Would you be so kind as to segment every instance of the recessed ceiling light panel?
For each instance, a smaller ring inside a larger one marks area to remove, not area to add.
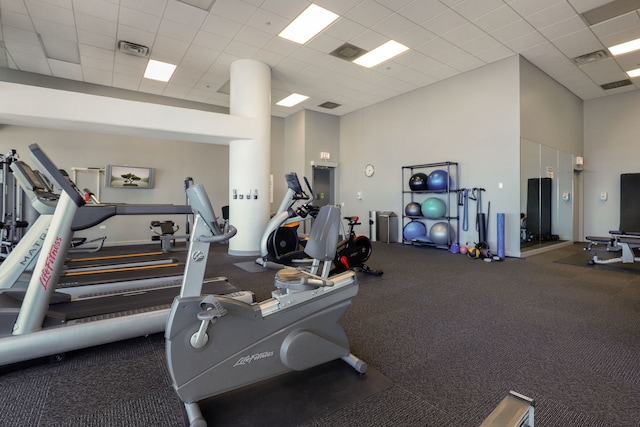
[[[144,78],[165,82],[168,82],[176,69],[176,65],[171,64],[155,60],[149,60],[144,74]]]
[[[295,93],[294,93],[277,102],[276,105],[287,107],[292,107],[309,98],[308,96],[303,95]]]
[[[622,43],[608,48],[612,55],[620,55],[635,51],[640,49],[640,39],[636,39],[628,42]]]
[[[408,50],[408,47],[401,44],[395,41],[391,40],[352,61],[357,64],[369,68],[373,67],[398,55]]]
[[[328,10],[314,4],[312,4],[308,7],[278,35],[281,37],[299,44],[304,44],[324,29],[340,16]]]

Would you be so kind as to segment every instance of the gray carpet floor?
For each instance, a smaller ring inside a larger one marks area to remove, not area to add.
[[[351,340],[352,351],[393,383],[389,388],[300,424],[307,427],[334,426],[478,426],[511,389],[536,399],[536,426],[605,426],[640,427],[640,274],[626,271],[614,271],[556,262],[578,254],[584,246],[579,244],[523,259],[487,263],[441,250],[375,242],[370,266],[385,271],[381,278],[358,273],[361,290],[341,322]],[[167,372],[162,335],[155,335],[69,353],[61,362],[4,367],[0,371],[0,426],[184,426],[183,407],[173,392]],[[252,273],[233,265],[252,259],[228,256],[224,246],[217,246],[210,261],[213,274],[225,276],[238,288],[254,291],[260,300],[268,297],[273,286],[272,271]],[[254,425],[261,425],[258,413]]]

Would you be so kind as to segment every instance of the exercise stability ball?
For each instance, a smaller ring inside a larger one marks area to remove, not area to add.
[[[449,180],[448,173],[443,170],[438,169],[432,171],[429,175],[427,179],[427,185],[429,190],[436,191],[444,191],[448,190],[449,186]]]
[[[454,231],[447,222],[438,222],[431,227],[429,233],[429,237],[432,242],[438,245],[448,245],[450,241],[455,238]]]
[[[412,175],[409,181],[409,186],[412,191],[425,191],[429,189],[427,184],[428,176],[424,173],[419,172]]]
[[[411,221],[404,227],[403,231],[403,235],[404,239],[410,241],[418,237],[422,237],[426,235],[426,226],[422,222],[416,221]]]
[[[446,205],[444,201],[440,199],[435,197],[431,197],[422,202],[421,208],[421,212],[424,217],[431,219],[437,219],[441,218],[445,215],[446,211]]]
[[[405,214],[408,216],[420,216],[421,214],[421,206],[419,203],[415,202],[411,202],[406,205],[405,210]]]

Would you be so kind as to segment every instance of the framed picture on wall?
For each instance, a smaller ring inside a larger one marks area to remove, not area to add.
[[[155,169],[146,167],[121,166],[117,165],[107,165],[105,168],[105,187],[137,189],[150,189],[154,187],[154,179]]]

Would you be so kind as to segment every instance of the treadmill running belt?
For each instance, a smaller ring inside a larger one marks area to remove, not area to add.
[[[180,291],[180,285],[153,290],[132,292],[132,293],[80,300],[50,305],[47,315],[56,318],[63,318],[67,321],[75,320],[95,316],[102,316],[122,312],[132,311],[170,305]],[[226,294],[238,290],[225,279],[203,283],[202,294]]]

